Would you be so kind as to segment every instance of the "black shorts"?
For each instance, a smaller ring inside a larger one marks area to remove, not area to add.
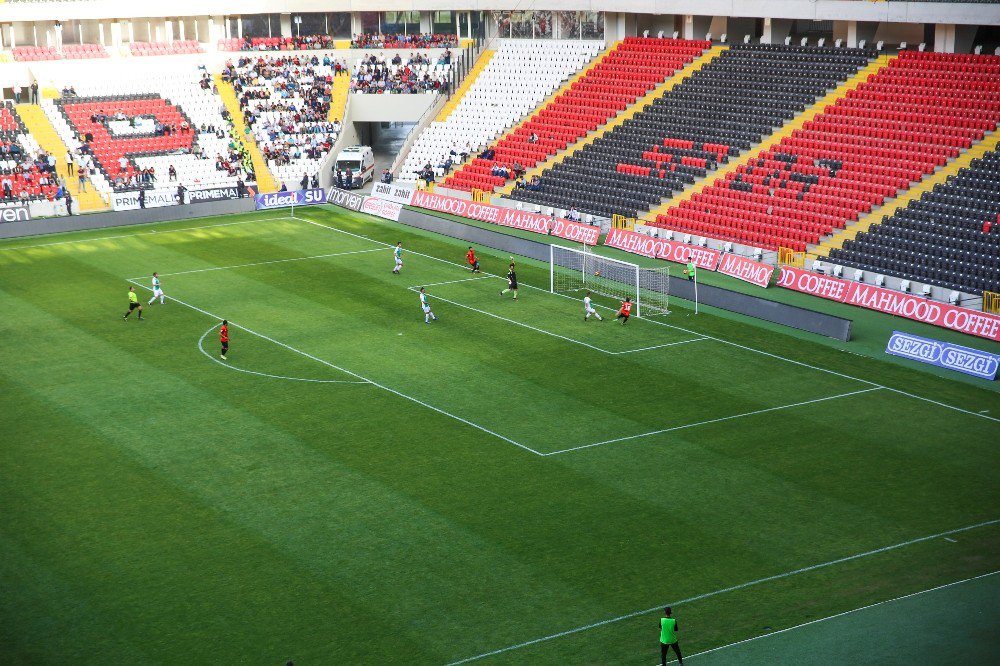
[[[508,289],[513,290],[518,290],[518,287],[517,282],[509,282]]]
[[[619,312],[617,318],[622,318],[626,320],[630,317],[630,315],[625,313]]]
[[[471,264],[472,268],[472,269],[477,270],[479,269],[479,263],[480,262],[476,261]]]
[[[221,348],[224,350],[228,350],[229,346],[229,342],[227,341],[223,341],[225,342],[221,342]]]
[[[129,312],[133,311],[134,310],[139,307],[140,307],[140,303],[136,302],[130,302],[129,305]]]

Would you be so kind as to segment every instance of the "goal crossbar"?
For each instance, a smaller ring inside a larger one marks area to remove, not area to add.
[[[550,245],[550,292],[555,293],[568,293],[586,291],[622,300],[628,297],[634,302],[635,316],[641,316],[644,310],[647,315],[669,313],[669,266],[649,268],[632,263],[595,254],[586,248],[582,250],[558,245]]]

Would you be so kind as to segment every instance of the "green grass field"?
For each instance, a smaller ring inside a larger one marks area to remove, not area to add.
[[[1000,569],[1000,395],[993,386],[957,381],[731,316],[692,312],[678,301],[671,315],[628,322],[583,322],[580,300],[547,293],[548,266],[519,258],[519,301],[497,295],[504,281],[463,268],[463,242],[327,207],[125,228],[0,242],[0,379],[4,400],[0,426],[0,653],[8,663],[379,663],[652,664],[658,660],[656,621],[660,606],[674,604],[688,654]],[[146,303],[152,271],[159,271],[169,301],[144,308],[145,321],[122,321],[130,280]],[[415,290],[426,284],[439,322],[425,325]],[[218,326],[223,316],[232,323],[229,360],[218,359]],[[508,257],[482,250],[483,270],[502,274]],[[393,276],[390,245],[404,242],[405,266]]]

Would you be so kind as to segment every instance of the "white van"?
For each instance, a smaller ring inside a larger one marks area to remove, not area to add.
[[[342,181],[337,177],[338,173],[342,174],[343,179],[343,187],[347,189],[359,188],[373,178],[375,165],[373,152],[370,146],[351,146],[341,150],[337,157],[334,169],[334,185],[338,184]],[[348,169],[351,173],[351,182],[346,181]]]

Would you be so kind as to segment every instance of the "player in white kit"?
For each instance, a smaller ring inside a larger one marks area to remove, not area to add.
[[[165,297],[157,272],[152,273],[152,287],[153,293],[152,298],[148,301],[148,305],[152,305],[157,298],[159,298],[161,304],[165,304]]]
[[[392,272],[396,274],[399,274],[403,264],[402,255],[402,243],[400,240],[397,244],[393,251],[395,262],[395,266]]]
[[[585,312],[584,321],[587,321],[592,314],[598,321],[603,321],[603,319],[593,306],[591,299],[591,292],[587,291],[583,301]]]
[[[429,304],[429,298],[425,291],[425,287],[421,287],[419,292],[421,307],[425,316],[425,323],[429,324],[431,320],[436,321],[438,319],[433,313]]]

